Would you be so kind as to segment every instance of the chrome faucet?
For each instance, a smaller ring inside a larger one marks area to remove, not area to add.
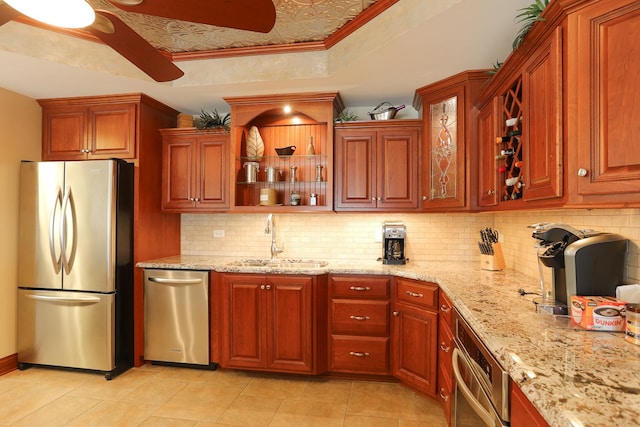
[[[271,260],[275,260],[278,254],[284,252],[284,245],[278,247],[276,240],[276,227],[275,220],[273,214],[269,214],[267,220],[265,230],[265,234],[271,234]]]

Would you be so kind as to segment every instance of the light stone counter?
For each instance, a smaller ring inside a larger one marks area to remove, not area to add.
[[[387,266],[377,262],[350,264],[340,261],[326,260],[330,262],[326,268],[309,270],[286,269],[288,274],[386,274],[438,283],[479,336],[552,427],[629,426],[640,425],[640,347],[625,341],[623,333],[593,332],[572,328],[567,319],[536,313],[532,296],[520,296],[518,289],[534,292],[539,291],[539,280],[510,270],[499,272],[482,271],[477,265],[414,263],[398,266]],[[230,272],[283,273],[267,267],[228,267],[233,258],[224,259],[189,256],[177,256],[141,263],[137,267],[154,268],[202,269]]]

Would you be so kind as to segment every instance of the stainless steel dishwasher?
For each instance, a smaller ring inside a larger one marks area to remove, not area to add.
[[[209,271],[144,269],[144,359],[151,361],[211,366],[209,360]]]

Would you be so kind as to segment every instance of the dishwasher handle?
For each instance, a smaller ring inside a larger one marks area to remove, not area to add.
[[[462,393],[471,407],[487,426],[494,426],[494,420],[490,413],[484,408],[471,391],[462,377],[458,363],[460,360],[467,365],[467,369],[471,369],[464,355],[462,355],[458,349],[454,348],[452,356],[453,374],[455,382],[457,387]]]
[[[175,278],[167,278],[151,276],[147,278],[149,281],[161,284],[180,285],[195,285],[203,283],[203,280],[200,278],[189,278],[185,279]]]

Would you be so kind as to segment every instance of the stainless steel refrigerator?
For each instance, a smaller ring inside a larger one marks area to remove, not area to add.
[[[18,360],[20,369],[39,365],[100,371],[109,379],[131,367],[133,360],[133,166],[121,160],[96,160],[64,162],[21,162],[20,177],[18,295]]]

